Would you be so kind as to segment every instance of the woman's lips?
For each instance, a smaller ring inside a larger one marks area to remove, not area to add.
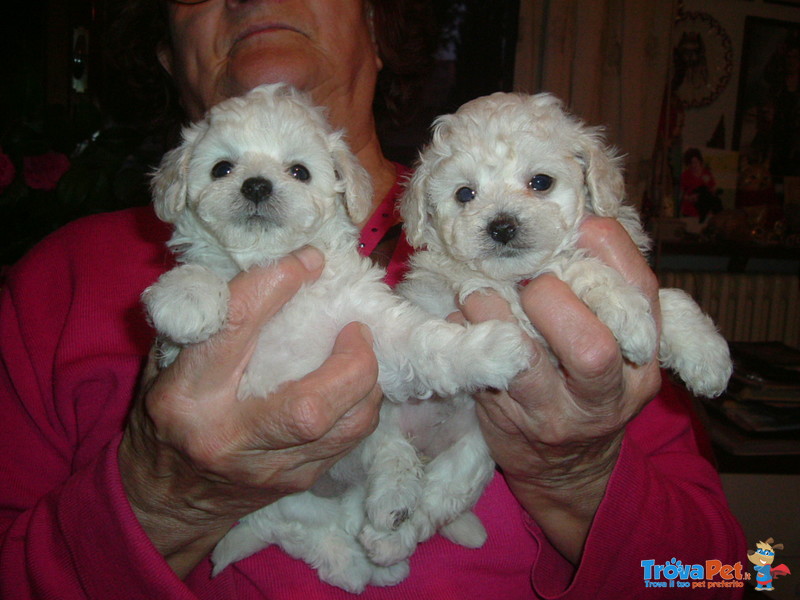
[[[264,23],[249,27],[239,35],[236,37],[235,44],[249,38],[265,33],[280,31],[289,31],[305,35],[301,31],[294,27],[281,23]]]

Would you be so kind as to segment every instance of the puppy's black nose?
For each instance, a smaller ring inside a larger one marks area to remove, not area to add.
[[[498,243],[505,244],[509,243],[517,234],[519,223],[515,217],[503,214],[497,217],[489,223],[487,230],[491,238]]]
[[[271,181],[262,177],[253,177],[247,179],[242,183],[241,190],[242,195],[253,203],[258,203],[268,199],[271,194],[273,189],[273,185]]]

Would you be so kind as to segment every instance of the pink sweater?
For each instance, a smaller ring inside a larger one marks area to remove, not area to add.
[[[178,579],[148,540],[126,501],[117,464],[117,448],[140,368],[154,334],[145,322],[138,295],[172,263],[163,246],[170,232],[147,208],[96,216],[73,223],[48,238],[11,270],[0,305],[0,598],[115,599],[345,599],[352,595],[320,582],[312,569],[273,546],[236,564],[211,580],[208,559],[184,581]],[[686,399],[667,385],[629,426],[620,457],[592,527],[581,564],[575,569],[558,554],[510,494],[501,475],[496,476],[475,509],[490,534],[484,548],[469,551],[437,536],[420,546],[412,559],[409,579],[390,588],[367,587],[363,599],[466,600],[548,598],[676,598],[675,590],[645,589],[642,561],[650,559],[662,565],[674,557],[689,565],[712,559],[747,564],[743,536],[725,501],[715,469],[699,453]],[[691,598],[733,596],[729,587],[692,591]],[[367,227],[362,241],[371,246],[382,232]]]

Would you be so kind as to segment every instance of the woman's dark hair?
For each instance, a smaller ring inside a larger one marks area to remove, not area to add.
[[[374,25],[379,54],[384,66],[378,76],[375,103],[376,113],[385,115],[397,123],[411,119],[421,85],[432,69],[434,52],[438,35],[432,4],[429,0],[368,0],[374,12]]]
[[[118,120],[164,132],[168,130],[175,131],[185,120],[175,84],[157,60],[158,45],[168,43],[167,0],[110,0],[108,4],[110,26],[104,44],[107,68],[102,101],[109,112]],[[425,0],[367,0],[373,11],[375,35],[383,68],[379,74],[374,107],[376,111],[395,120],[401,120],[414,104],[413,99],[415,91],[430,69],[436,34],[430,3]]]
[[[161,44],[168,43],[167,0],[110,0],[107,5],[109,24],[103,44],[105,66],[101,102],[105,108],[116,120],[150,130],[164,132],[165,127],[175,133],[185,119],[174,82],[158,61],[158,49]]]

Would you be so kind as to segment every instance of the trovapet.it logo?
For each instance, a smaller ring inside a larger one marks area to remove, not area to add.
[[[684,588],[688,589],[705,588],[731,588],[744,587],[744,581],[749,580],[750,575],[739,561],[732,565],[723,563],[719,560],[707,560],[703,563],[693,564],[683,564],[681,560],[673,558],[664,564],[658,564],[652,559],[640,561],[643,571],[644,585],[648,588]]]
[[[792,574],[786,564],[774,565],[775,555],[775,550],[781,550],[784,548],[783,544],[775,544],[773,538],[768,538],[765,542],[760,540],[757,544],[757,550],[748,550],[748,559],[754,564],[753,568],[756,572],[756,581],[757,585],[755,589],[758,591],[769,591],[774,590],[773,581],[776,577]]]

